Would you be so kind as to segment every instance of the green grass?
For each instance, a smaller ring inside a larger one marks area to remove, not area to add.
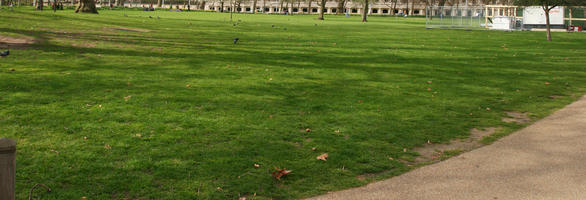
[[[471,128],[501,126],[510,132],[525,126],[501,122],[505,111],[530,112],[533,119],[539,119],[577,99],[586,91],[586,34],[552,33],[554,42],[546,42],[544,32],[514,32],[447,30],[426,30],[424,18],[370,17],[368,23],[360,23],[360,17],[326,16],[326,21],[317,21],[315,15],[264,15],[234,14],[236,25],[229,20],[229,14],[202,12],[171,12],[113,11],[101,10],[99,15],[75,14],[70,10],[55,12],[23,8],[11,12],[0,8],[0,35],[36,37],[40,42],[27,49],[13,49],[10,56],[0,59],[0,136],[18,139],[17,178],[17,199],[27,199],[29,189],[36,183],[46,184],[54,190],[50,193],[35,192],[44,199],[155,199],[235,199],[256,194],[256,198],[294,199],[362,185],[374,179],[357,179],[359,175],[378,174],[378,178],[400,174],[411,169],[396,158],[413,159],[418,153],[402,151],[428,142],[439,143],[467,136]],[[289,168],[293,172],[279,182],[271,177],[274,167]],[[152,32],[137,32],[113,30],[120,27],[146,29]],[[321,153],[330,153],[327,162],[315,159]],[[237,45],[231,44],[234,37],[241,38]]]

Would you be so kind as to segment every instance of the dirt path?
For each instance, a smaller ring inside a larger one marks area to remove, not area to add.
[[[327,194],[311,199],[399,199],[403,200],[414,199],[432,199],[436,200],[447,199],[516,199],[556,199],[573,200],[586,199],[586,96],[577,101],[528,127],[499,140],[493,144],[465,153],[445,161],[422,167],[402,175],[383,181],[372,183],[366,186]]]

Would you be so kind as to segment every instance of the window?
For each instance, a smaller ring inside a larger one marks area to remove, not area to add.
[[[385,9],[384,10],[383,8],[382,13],[389,13],[389,10]]]
[[[378,13],[378,9],[374,9],[373,8],[372,13]]]
[[[352,9],[352,13],[357,13],[358,12],[357,9]]]
[[[264,8],[265,13],[266,12],[269,12],[270,10],[270,8]]]
[[[303,8],[302,11],[304,12],[308,12],[308,9],[307,8]]]
[[[251,11],[251,8],[246,8],[246,11]]]
[[[420,14],[420,10],[414,10],[414,14]]]
[[[337,9],[336,8],[332,8],[331,11],[332,13],[336,13],[337,11]]]
[[[318,11],[317,8],[312,8],[312,12],[317,12]]]
[[[299,11],[298,8],[293,8],[293,12],[298,12]]]

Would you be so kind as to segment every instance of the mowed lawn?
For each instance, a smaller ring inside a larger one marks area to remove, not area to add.
[[[553,42],[545,41],[545,32],[515,32],[424,29],[424,18],[370,17],[368,23],[360,23],[360,16],[327,16],[325,21],[315,20],[315,15],[293,15],[235,14],[232,23],[228,14],[199,12],[100,10],[100,14],[74,14],[72,10],[38,12],[26,7],[12,12],[3,7],[0,12],[0,36],[36,38],[37,43],[11,50],[11,55],[0,59],[0,136],[18,139],[17,176],[17,199],[26,199],[33,184],[42,183],[52,188],[51,194],[36,189],[35,195],[46,199],[222,199],[294,199],[362,185],[375,180],[400,174],[417,166],[406,165],[418,155],[411,149],[429,142],[440,143],[469,136],[471,128],[503,127],[492,139],[527,126],[500,121],[505,111],[528,112],[534,122],[582,96],[586,91],[586,34],[553,33]],[[271,177],[276,167],[293,171],[279,181]],[[315,158],[323,153],[328,153],[327,162]]]

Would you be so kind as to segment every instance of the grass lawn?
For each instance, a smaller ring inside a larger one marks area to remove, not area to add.
[[[74,14],[72,10],[38,12],[26,7],[12,12],[3,7],[0,11],[0,36],[36,38],[38,42],[26,48],[12,49],[10,56],[0,59],[0,136],[18,139],[17,178],[17,199],[27,199],[29,189],[36,183],[42,183],[54,189],[52,193],[34,192],[44,199],[179,199],[236,199],[241,196],[257,199],[295,199],[366,184],[374,180],[403,173],[412,168],[403,162],[413,160],[418,154],[410,149],[428,142],[440,143],[468,136],[471,128],[502,127],[501,136],[525,126],[501,121],[505,111],[528,112],[534,121],[575,100],[586,92],[586,34],[553,33],[553,42],[546,42],[544,32],[520,32],[441,30],[426,30],[424,18],[370,17],[368,23],[360,23],[360,17],[327,16],[325,21],[315,21],[316,15],[268,15],[234,14],[234,22],[230,22],[228,13],[101,10],[99,15]],[[293,171],[279,181],[270,176],[276,166]],[[316,160],[316,156],[329,153],[327,161]],[[365,180],[356,176],[374,174]],[[235,46],[232,41],[237,36],[240,40]]]

